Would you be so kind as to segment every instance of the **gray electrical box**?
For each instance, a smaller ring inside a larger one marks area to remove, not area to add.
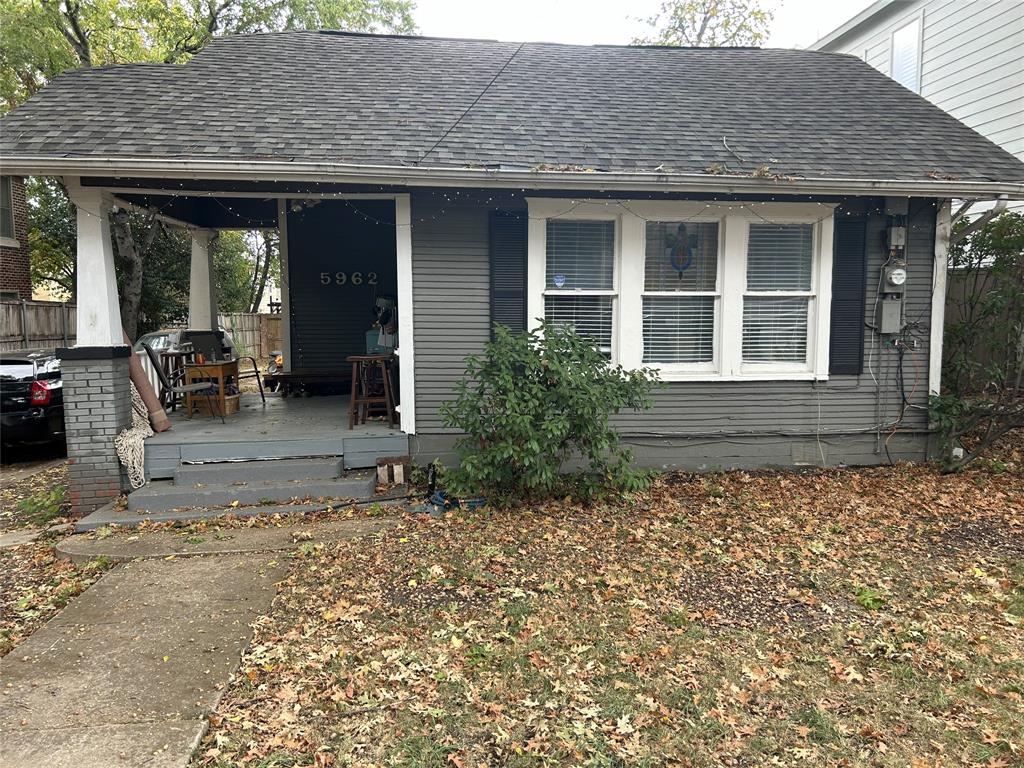
[[[884,204],[884,214],[887,216],[900,216],[907,217],[909,210],[909,198],[905,197],[886,197]]]
[[[878,329],[881,334],[899,334],[902,330],[902,295],[892,294],[883,294],[882,298],[879,304]]]
[[[890,260],[882,269],[881,293],[877,320],[878,330],[880,334],[898,334],[902,332],[903,301],[907,276],[906,262],[899,260]]]

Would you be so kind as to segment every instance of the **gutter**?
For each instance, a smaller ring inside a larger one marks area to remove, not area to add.
[[[652,172],[620,173],[565,171],[543,171],[445,167],[425,167],[260,161],[183,160],[160,158],[65,158],[18,156],[4,158],[4,174],[17,175],[131,177],[275,182],[342,183],[420,187],[428,186],[584,190],[590,191],[713,192],[720,194],[849,195],[956,197],[963,199],[990,199],[1002,196],[1024,199],[1024,182],[989,182],[924,179],[767,178],[710,174],[683,174]]]

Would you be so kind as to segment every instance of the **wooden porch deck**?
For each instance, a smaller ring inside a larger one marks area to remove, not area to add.
[[[188,419],[181,410],[168,414],[174,428],[149,438],[145,445],[146,476],[150,479],[170,478],[178,464],[323,456],[341,456],[346,469],[373,467],[380,456],[404,455],[408,453],[408,437],[400,429],[390,428],[380,420],[348,430],[347,425],[348,396],[283,398],[279,394],[268,393],[266,405],[262,404],[258,394],[243,393],[239,413],[227,417],[224,424],[218,418],[196,415]]]

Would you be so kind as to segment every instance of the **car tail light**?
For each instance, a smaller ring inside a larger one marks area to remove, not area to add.
[[[34,405],[49,405],[52,395],[49,382],[36,380],[31,383],[31,403]]]

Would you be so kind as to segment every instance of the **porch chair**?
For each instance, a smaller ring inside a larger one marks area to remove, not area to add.
[[[213,397],[216,385],[209,383],[200,382],[189,384],[182,383],[182,374],[180,370],[169,376],[164,369],[156,352],[146,342],[142,345],[161,382],[161,391],[171,398],[191,393],[205,395],[210,412],[211,418],[215,415],[219,415],[222,423],[226,423],[223,414],[214,406]],[[190,411],[187,416],[191,419],[192,415]],[[161,404],[166,406],[166,402]]]

